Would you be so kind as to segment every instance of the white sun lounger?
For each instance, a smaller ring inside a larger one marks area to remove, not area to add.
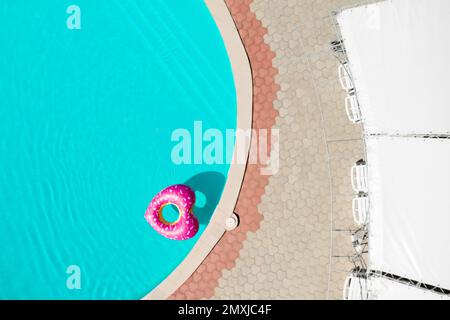
[[[358,196],[353,199],[352,204],[352,210],[354,222],[358,225],[361,226],[367,223],[368,218],[369,206],[369,200],[368,196]]]
[[[368,177],[367,169],[367,165],[365,164],[360,164],[356,163],[351,169],[351,182],[353,190],[357,193],[366,193],[368,192],[368,188],[367,175]]]
[[[359,123],[362,119],[358,101],[356,95],[354,94],[348,94],[345,99],[345,108],[347,116],[350,121],[355,124]]]
[[[348,65],[347,63],[343,63],[338,66],[338,75],[339,79],[342,89],[348,92],[350,92],[354,90],[353,82],[350,76],[348,69]]]

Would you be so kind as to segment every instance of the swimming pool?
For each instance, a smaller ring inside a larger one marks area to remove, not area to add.
[[[192,130],[195,121],[202,121],[203,129],[214,128],[224,131],[236,127],[236,98],[231,69],[222,39],[203,1],[197,0],[143,0],[117,1],[105,0],[68,2],[57,0],[28,1],[0,2],[0,221],[0,240],[2,251],[0,258],[0,299],[139,299],[165,279],[190,251],[207,224],[220,197],[229,168],[227,164],[176,165],[171,159],[173,131],[178,128]],[[152,197],[163,188],[174,183],[185,183],[206,196],[195,210],[200,220],[200,232],[193,239],[178,242],[161,237],[145,222],[144,213]],[[66,9],[73,3],[80,9],[79,27],[69,28],[72,11]],[[80,271],[80,288],[72,288],[68,282],[75,267]]]

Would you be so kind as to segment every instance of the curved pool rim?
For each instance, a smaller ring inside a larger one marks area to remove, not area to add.
[[[166,299],[180,287],[194,272],[208,255],[226,231],[225,226],[226,219],[233,215],[234,210],[241,189],[246,168],[246,164],[231,163],[222,195],[209,223],[204,231],[192,249],[186,257],[168,277],[144,297],[145,300],[161,300]],[[204,0],[223,39],[231,65],[236,90],[237,106],[237,117],[236,128],[244,130],[250,130],[252,126],[253,85],[251,67],[245,48],[236,27],[233,19],[224,0]],[[247,161],[250,147],[250,142],[244,147]],[[235,157],[237,148],[235,146],[233,160]]]

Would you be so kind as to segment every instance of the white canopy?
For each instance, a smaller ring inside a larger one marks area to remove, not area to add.
[[[367,133],[416,134],[450,134],[450,83],[448,79],[450,70],[450,43],[449,39],[450,23],[450,0],[392,0],[345,10],[338,14],[337,18],[348,55],[349,65],[358,95],[362,117]]]
[[[450,290],[450,144],[450,140],[441,139],[396,138],[382,137],[366,137],[367,149],[368,181],[370,202],[369,221],[369,269],[382,271]]]
[[[368,295],[370,300],[450,300],[450,296],[437,293],[430,290],[426,290],[421,288],[402,283],[382,277],[371,277],[368,281],[369,294]]]

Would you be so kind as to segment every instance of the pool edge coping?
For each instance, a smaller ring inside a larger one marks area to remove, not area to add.
[[[190,252],[171,274],[149,293],[141,299],[148,300],[161,300],[166,299],[182,285],[194,272],[208,255],[226,231],[225,226],[225,220],[233,214],[240,192],[247,164],[231,164],[221,198],[213,214],[210,222]],[[232,71],[236,93],[237,117],[236,128],[247,130],[252,128],[253,87],[252,72],[248,56],[233,19],[224,0],[204,0],[219,30],[225,45]],[[250,146],[248,143],[245,151],[247,159]]]

